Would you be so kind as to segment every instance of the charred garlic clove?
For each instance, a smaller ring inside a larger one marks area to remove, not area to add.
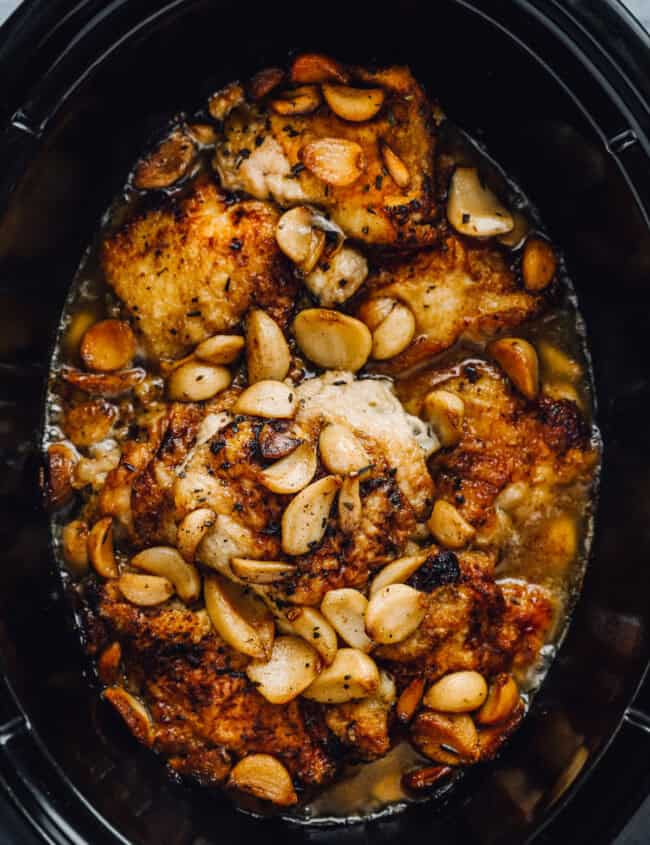
[[[270,102],[270,107],[278,114],[284,116],[302,115],[310,113],[314,111],[321,105],[322,99],[320,92],[317,86],[313,85],[304,85],[291,89],[287,90],[276,96]]]
[[[333,310],[317,308],[305,310],[299,313],[294,322],[293,327],[296,340],[303,353],[318,366],[328,369],[337,369],[355,372],[365,364],[370,354],[372,343],[371,335],[364,323],[349,316]]]
[[[296,804],[298,800],[290,775],[285,766],[272,756],[264,754],[250,754],[239,761],[232,770],[227,784],[229,788],[236,789],[254,796],[259,799],[266,800],[279,806],[290,806]]]
[[[282,83],[285,77],[285,71],[279,68],[272,67],[264,69],[253,76],[248,84],[248,90],[251,98],[256,101],[264,98]]]
[[[325,55],[317,53],[306,53],[298,56],[294,59],[290,71],[290,77],[293,82],[302,83],[322,83],[330,81],[344,83],[348,82],[348,73],[339,62]]]
[[[351,247],[344,246],[340,251],[321,262],[304,278],[306,286],[322,305],[329,307],[345,302],[356,293],[366,280],[368,273],[368,265],[364,256],[357,250]]]
[[[297,697],[316,679],[320,668],[320,659],[317,653],[304,639],[293,636],[282,636],[275,639],[269,659],[265,661],[254,660],[246,667],[246,675],[256,686],[257,691],[267,700],[274,704],[285,704]]]
[[[521,338],[502,338],[489,344],[487,348],[488,354],[494,358],[504,371],[515,387],[528,399],[533,399],[537,396],[539,388],[539,368],[536,350],[529,342]]]
[[[321,138],[305,145],[300,152],[300,158],[305,167],[318,178],[330,185],[343,187],[353,184],[367,168],[367,161],[362,148],[357,142],[342,138]]]
[[[164,140],[148,155],[138,163],[134,172],[133,181],[134,186],[140,190],[162,189],[170,186],[186,175],[196,157],[196,147],[191,136],[182,129],[178,128],[169,137]]]
[[[483,184],[476,168],[457,167],[451,180],[447,210],[447,214],[450,224],[461,234],[474,237],[485,238],[509,233],[515,225],[512,215],[499,201],[495,194]]]
[[[73,494],[73,479],[75,467],[79,460],[79,455],[73,447],[63,442],[58,442],[49,446],[47,453],[47,468],[46,491],[49,508],[55,509],[60,507],[70,500]]]
[[[123,688],[119,686],[113,686],[103,691],[103,698],[108,701],[117,711],[127,725],[134,736],[141,742],[147,746],[152,746],[154,738],[154,726],[148,711],[142,702]]]
[[[362,122],[370,120],[378,114],[385,100],[385,91],[380,88],[359,88],[343,85],[323,84],[322,89],[325,100],[333,113],[344,120],[352,122]]]
[[[246,339],[247,371],[249,384],[270,380],[281,381],[285,378],[290,368],[291,358],[289,348],[281,328],[273,318],[261,309],[253,309],[248,317],[246,325]]]

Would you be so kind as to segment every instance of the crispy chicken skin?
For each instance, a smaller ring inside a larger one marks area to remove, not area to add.
[[[461,338],[480,341],[506,329],[514,327],[535,315],[543,305],[543,298],[521,289],[502,252],[491,245],[472,245],[457,236],[449,236],[443,249],[420,251],[412,256],[384,263],[378,271],[370,275],[366,283],[367,298],[390,297],[402,301],[412,310],[416,323],[415,338],[402,353],[383,365],[388,372],[401,372],[446,350]]]
[[[381,86],[387,91],[386,101],[376,118],[362,123],[351,123],[338,117],[324,104],[313,114],[282,116],[263,104],[245,104],[232,111],[225,121],[223,140],[217,146],[214,165],[223,189],[245,192],[259,199],[271,198],[283,207],[308,202],[325,207],[347,235],[370,244],[407,248],[435,242],[433,166],[435,141],[431,107],[424,93],[407,68],[393,67],[373,72],[358,68],[352,71],[352,85]],[[321,138],[340,138],[353,140],[362,147],[366,163],[365,171],[349,186],[330,186],[303,167],[301,153],[306,144]],[[402,160],[409,171],[410,181],[406,188],[400,188],[386,172],[380,150],[380,143],[386,143]]]
[[[284,325],[292,308],[295,289],[276,244],[275,234],[278,212],[271,204],[253,201],[229,204],[213,183],[206,180],[194,185],[187,196],[172,201],[160,209],[146,212],[127,223],[103,243],[102,254],[103,267],[107,281],[127,307],[150,352],[159,357],[179,357],[195,345],[215,333],[233,328],[252,304],[257,303]]]
[[[227,762],[232,755],[239,757],[251,752],[263,752],[278,756],[298,780],[305,784],[319,784],[331,778],[336,768],[321,744],[316,730],[312,736],[298,700],[282,706],[270,704],[255,689],[242,673],[249,659],[228,647],[212,629],[205,614],[178,607],[147,610],[139,609],[123,600],[114,585],[107,585],[99,594],[98,615],[109,636],[121,638],[126,676],[140,686],[140,694],[148,707],[154,724],[153,748],[170,757],[170,765],[178,772],[212,783],[225,777],[229,769]]]

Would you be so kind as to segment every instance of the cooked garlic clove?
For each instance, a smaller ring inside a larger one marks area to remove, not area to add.
[[[285,510],[282,519],[282,548],[286,554],[297,556],[307,554],[321,541],[326,529],[332,504],[340,483],[336,477],[330,475],[310,484],[293,499]]]
[[[431,515],[427,523],[433,537],[439,542],[450,549],[460,549],[465,547],[473,538],[475,534],[474,528],[467,522],[453,505],[443,500],[436,500]]]
[[[216,518],[215,512],[209,508],[198,508],[185,516],[178,527],[176,545],[183,558],[189,563],[193,562],[198,547],[208,530],[214,526]]]
[[[360,321],[336,311],[317,308],[304,310],[297,315],[293,325],[294,333],[298,344],[304,354],[318,366],[328,369],[337,369],[355,372],[365,364],[370,354],[372,343],[372,338],[366,326]]]
[[[367,161],[362,148],[357,142],[341,138],[321,138],[305,145],[300,152],[300,158],[305,167],[318,178],[330,185],[343,187],[353,184],[367,168]]]
[[[321,431],[319,441],[320,458],[326,468],[331,474],[347,475],[357,472],[369,466],[370,460],[368,455],[358,438],[346,426],[338,424],[329,424]]]
[[[520,246],[528,234],[530,227],[528,219],[521,212],[514,210],[512,214],[514,225],[512,230],[506,234],[497,236],[498,242],[512,249],[515,249]]]
[[[528,399],[533,399],[537,396],[539,388],[539,368],[536,350],[529,342],[521,338],[508,337],[494,341],[487,346],[488,353],[496,360],[517,389]]]
[[[344,83],[348,81],[348,74],[340,63],[325,55],[316,53],[308,53],[297,56],[294,60],[290,72],[290,77],[292,81],[300,83],[321,83],[331,81]]]
[[[142,702],[123,688],[118,686],[113,686],[103,691],[103,698],[112,704],[124,721],[133,735],[141,742],[147,746],[152,746],[154,738],[154,727],[150,715]]]
[[[308,114],[316,110],[321,104],[322,100],[320,92],[317,86],[313,85],[303,85],[283,92],[273,98],[270,102],[271,109],[280,115],[285,116],[301,115]]]
[[[395,681],[392,675],[380,668],[380,681],[376,696],[379,700],[385,704],[391,705],[396,702],[397,695]]]
[[[64,381],[90,394],[108,397],[115,397],[131,391],[144,380],[147,374],[143,368],[133,368],[111,373],[88,373],[65,366],[61,371],[61,375]]]
[[[176,549],[164,546],[158,546],[149,548],[136,554],[130,561],[131,565],[138,569],[167,578],[174,586],[179,597],[185,602],[193,602],[199,597],[201,588],[201,580],[196,567],[186,562]]]
[[[426,614],[426,605],[423,595],[416,590],[404,584],[392,584],[374,593],[369,600],[366,615],[366,628],[370,636],[375,642],[383,644],[398,643],[405,639],[417,629]]]
[[[451,180],[447,210],[447,215],[450,223],[461,234],[482,238],[500,235],[510,232],[514,226],[513,216],[499,201],[495,194],[481,182],[478,172],[475,168],[457,167]]]
[[[425,679],[422,677],[415,677],[405,688],[402,692],[397,702],[396,709],[397,720],[404,725],[411,721],[421,702],[425,684]]]
[[[580,364],[557,347],[545,341],[541,341],[537,347],[538,354],[546,375],[555,379],[559,378],[574,382],[580,378],[582,374],[582,368]]]
[[[461,671],[448,674],[432,685],[426,693],[423,699],[424,705],[434,710],[452,713],[465,713],[479,709],[485,702],[488,692],[487,685],[482,675],[474,671]]]
[[[62,534],[62,548],[66,566],[73,575],[83,575],[88,569],[89,562],[88,547],[88,526],[86,522],[81,520],[74,520],[63,527]]]
[[[267,661],[254,660],[246,668],[247,677],[255,684],[258,692],[266,699],[274,704],[285,704],[297,697],[312,683],[317,676],[320,668],[320,659],[316,651],[303,639],[292,636],[282,636],[275,639],[270,657]]]
[[[386,317],[375,329],[372,336],[372,357],[378,360],[386,360],[399,354],[407,348],[413,339],[416,327],[414,315],[409,307],[400,302],[396,302]]]
[[[523,252],[521,270],[525,288],[532,292],[538,292],[544,290],[552,282],[557,270],[557,260],[554,250],[548,242],[539,238],[529,238],[526,243]]]
[[[133,181],[134,186],[140,190],[162,189],[170,186],[186,175],[195,159],[197,151],[192,139],[188,133],[182,129],[178,128],[167,138],[160,143],[156,148],[137,164],[134,172]]]
[[[85,332],[80,347],[80,355],[86,367],[90,370],[101,372],[113,372],[127,367],[134,356],[136,346],[135,337],[128,323],[113,318],[95,323]]]
[[[281,424],[284,428],[278,428],[278,424],[273,422],[265,424],[259,434],[258,441],[262,457],[266,460],[275,461],[285,457],[295,450],[304,442],[303,438],[299,436],[290,429],[287,428],[287,424]]]
[[[278,223],[276,230],[276,240],[282,252],[304,272],[309,273],[316,265],[323,251],[326,239],[325,232],[320,228],[316,227],[312,210],[305,206],[297,206],[284,213]]]
[[[280,561],[266,561],[235,557],[230,560],[230,568],[237,577],[248,583],[261,584],[266,584],[275,583],[284,579],[294,574],[297,570],[296,566]]]
[[[241,84],[237,82],[231,82],[212,96],[208,103],[208,111],[213,118],[218,121],[223,121],[233,109],[244,103],[245,99],[245,93]]]
[[[199,402],[210,399],[230,385],[232,378],[229,370],[222,366],[217,366],[195,361],[191,361],[174,370],[167,382],[167,392],[170,399],[177,401]]]
[[[327,666],[334,661],[338,648],[338,640],[336,632],[321,612],[311,606],[290,608],[286,613],[286,618],[293,632],[311,644],[321,657]]]
[[[70,446],[60,441],[49,446],[47,454],[47,474],[46,489],[48,504],[52,509],[60,507],[68,501],[73,494],[73,479],[75,467],[79,460],[78,453]]]
[[[295,390],[280,381],[272,380],[262,380],[247,388],[238,398],[233,409],[234,413],[267,418],[284,419],[292,418],[296,411]]]
[[[383,142],[380,147],[383,162],[389,174],[398,187],[403,188],[409,187],[410,179],[410,175],[408,169],[403,161],[393,150],[387,143]]]
[[[376,693],[380,684],[380,675],[376,664],[368,655],[361,651],[351,648],[340,648],[332,664],[323,670],[313,683],[303,693],[303,697],[325,704],[336,704],[348,701],[370,697]]]
[[[358,528],[361,523],[363,511],[360,493],[360,484],[359,477],[346,477],[342,483],[338,503],[338,518],[340,530],[345,534],[351,534]]]
[[[370,586],[370,595],[372,596],[384,588],[393,584],[403,583],[411,577],[424,562],[427,557],[426,552],[400,558],[383,567],[373,580]]]
[[[367,325],[372,333],[386,318],[399,301],[390,297],[375,297],[364,302],[361,306],[359,311],[359,315],[362,321]]]
[[[253,76],[248,84],[248,90],[251,97],[254,101],[262,99],[283,82],[285,75],[284,70],[272,67],[261,70]]]
[[[91,446],[107,438],[110,434],[118,414],[117,409],[103,399],[80,403],[66,412],[64,427],[65,433],[76,446]]]
[[[168,600],[174,592],[173,584],[166,578],[160,576],[131,573],[123,573],[117,581],[118,587],[123,596],[130,602],[138,606],[148,607],[160,604]]]
[[[327,261],[318,265],[305,277],[305,285],[323,306],[330,307],[344,302],[354,295],[365,281],[368,274],[368,265],[364,256],[357,249],[345,246],[332,256],[328,255]]]
[[[358,591],[350,588],[342,588],[328,591],[321,602],[321,611],[343,640],[350,646],[364,652],[369,652],[373,644],[367,635],[365,629],[365,615],[368,603],[364,595]]]
[[[194,356],[199,359],[208,363],[216,365],[225,365],[233,363],[238,357],[242,350],[245,343],[244,338],[238,335],[214,335],[199,344],[194,351]]]
[[[519,704],[520,698],[518,687],[511,675],[501,674],[496,677],[490,685],[486,700],[476,715],[476,721],[481,725],[493,725],[505,721]]]
[[[188,133],[198,146],[204,148],[214,147],[217,140],[217,134],[215,128],[211,125],[203,123],[195,123],[187,126]]]
[[[249,385],[264,381],[271,380],[281,382],[286,376],[290,368],[291,358],[289,348],[283,333],[276,321],[261,309],[253,309],[248,317],[246,325],[246,338],[247,372]]]
[[[416,748],[432,760],[451,766],[475,762],[479,754],[478,732],[472,719],[468,714],[441,713],[426,709],[418,715],[412,726],[411,733],[412,741]]]
[[[323,84],[322,89],[325,100],[334,114],[347,121],[354,122],[362,122],[370,120],[378,114],[385,100],[385,91],[380,88],[356,88],[344,85]]]
[[[430,766],[407,772],[402,777],[401,784],[405,791],[417,794],[425,793],[431,790],[441,782],[448,779],[454,770],[449,766],[440,765],[438,766]]]
[[[219,574],[206,576],[204,584],[204,595],[206,608],[213,625],[221,637],[231,646],[241,653],[260,660],[267,660],[271,654],[275,631],[272,615],[261,600],[248,589],[232,582]]]
[[[439,389],[431,392],[425,397],[422,408],[422,414],[431,424],[438,438],[443,446],[448,447],[456,445],[461,440],[465,408],[463,400],[456,394],[450,391]]]
[[[263,485],[274,493],[285,494],[294,494],[299,492],[311,482],[316,472],[317,466],[316,450],[311,444],[306,442],[301,445],[286,457],[278,461],[270,467],[261,472],[260,479]]]
[[[97,661],[97,672],[102,683],[108,685],[112,685],[116,684],[120,676],[121,663],[122,659],[122,650],[119,642],[115,641],[105,648],[100,655]]]
[[[196,557],[199,562],[221,573],[231,579],[237,579],[230,567],[230,560],[234,557],[249,557],[255,553],[256,547],[255,540],[250,530],[233,518],[224,514],[218,514],[213,528],[208,531],[196,551]]]
[[[298,800],[290,775],[286,768],[275,758],[265,754],[249,754],[237,763],[231,771],[228,782],[228,787],[250,794],[259,799],[266,800],[279,806],[290,806],[296,804]]]
[[[113,534],[112,517],[105,517],[97,522],[90,531],[88,537],[88,552],[91,563],[96,572],[103,577],[109,579],[116,578],[119,574],[113,548]]]

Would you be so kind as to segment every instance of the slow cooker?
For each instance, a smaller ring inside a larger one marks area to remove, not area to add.
[[[234,2],[230,0],[27,0],[0,32],[0,328],[0,531],[3,553],[0,569],[0,778],[15,810],[36,839],[50,843],[222,845],[259,838],[269,843],[409,842],[423,837],[444,845],[596,840],[632,810],[649,787],[650,697],[636,697],[650,658],[650,386],[648,375],[650,244],[650,50],[647,38],[614,0],[445,0],[383,4],[329,0],[328,4]],[[49,546],[47,513],[40,506],[38,441],[49,352],[68,285],[102,213],[152,130],[184,107],[194,107],[221,83],[282,61],[292,48],[323,50],[346,60],[408,62],[457,123],[471,131],[531,196],[567,257],[589,336],[605,450],[593,554],[570,631],[523,728],[497,761],[472,773],[444,803],[421,803],[396,816],[339,828],[306,827],[245,816],[220,797],[173,783],[153,756],[138,747],[92,688],[71,608],[63,592]]]

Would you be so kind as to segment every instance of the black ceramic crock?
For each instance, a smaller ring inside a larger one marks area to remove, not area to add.
[[[196,0],[27,0],[0,32],[0,641],[3,675],[0,685],[0,780],[25,818],[50,843],[162,845],[229,845],[240,841],[340,843],[437,841],[441,845],[482,845],[546,840],[545,828],[572,801],[616,733],[642,679],[650,654],[650,387],[648,383],[650,244],[650,77],[648,40],[616,3],[605,0],[444,0],[385,4],[331,0],[323,4]],[[220,797],[171,783],[159,762],[138,746],[105,708],[83,675],[85,665],[48,545],[47,516],[39,507],[37,443],[50,344],[69,282],[102,213],[152,129],[181,108],[198,105],[218,84],[284,60],[292,48],[319,49],[353,61],[407,62],[456,122],[476,135],[538,205],[554,240],[563,247],[588,327],[605,449],[602,487],[592,559],[569,634],[526,723],[497,762],[474,772],[446,804],[416,806],[394,817],[332,831],[245,817]]]

